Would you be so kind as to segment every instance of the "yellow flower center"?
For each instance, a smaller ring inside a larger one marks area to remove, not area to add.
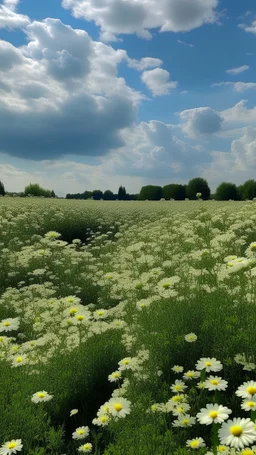
[[[84,449],[85,450],[89,450],[90,449],[90,445],[87,443],[82,446]]]
[[[154,413],[157,409],[157,406],[155,404],[151,406],[152,413],[153,411]]]
[[[112,377],[113,376],[115,378],[119,378],[120,377],[120,373],[113,373]]]
[[[177,402],[178,402],[182,401],[182,397],[179,395],[177,395],[173,397],[172,400],[172,401]]]
[[[45,393],[41,392],[38,393],[38,398],[42,399],[43,398],[45,397]]]
[[[98,316],[103,316],[103,312],[102,311],[98,311],[97,315],[98,313]]]
[[[77,311],[77,308],[71,308],[69,313],[71,314],[69,315],[75,315],[73,314],[77,313],[78,309]]]
[[[252,395],[256,394],[256,387],[255,386],[251,386],[247,388],[247,392],[251,395]]]
[[[256,404],[256,403],[252,401],[249,401],[246,403],[248,407],[249,406],[251,408],[253,408]]]
[[[19,356],[21,357],[17,357],[16,360],[17,363],[21,363],[23,361],[23,357]]]
[[[194,372],[188,372],[187,375],[189,377],[193,377],[194,376]]]
[[[212,385],[218,385],[219,381],[216,379],[210,381]]]
[[[250,449],[246,449],[242,451],[241,454],[242,455],[254,455],[254,451]]]
[[[177,412],[179,413],[183,413],[184,409],[184,408],[180,406],[180,407],[177,408]]]
[[[199,442],[197,441],[192,441],[190,444],[191,448],[197,448],[199,446]]]
[[[81,429],[77,431],[78,436],[79,435],[83,435],[84,434],[84,430]]]
[[[105,423],[109,420],[107,416],[101,416],[100,419],[102,423]]]
[[[128,365],[130,363],[129,360],[125,360],[123,363],[124,365]]]
[[[213,419],[215,419],[218,415],[219,414],[215,411],[211,411],[209,414],[209,416]]]
[[[175,391],[180,391],[182,388],[182,386],[180,385],[175,385],[174,388]]]
[[[188,425],[189,423],[189,419],[184,419],[183,422],[184,425]]]
[[[78,315],[77,318],[78,321],[83,321],[84,320],[84,316],[82,315]]]
[[[164,289],[166,289],[170,288],[170,283],[165,283],[162,285]]]
[[[72,298],[68,298],[68,302],[71,303],[75,302],[74,301],[74,299]]]
[[[17,443],[15,442],[10,442],[8,445],[8,449],[14,449],[17,445]]]
[[[118,412],[120,412],[123,408],[122,404],[121,403],[117,403],[114,405],[114,409]]]
[[[241,436],[242,432],[243,434],[243,429],[242,427],[238,425],[235,425],[230,427],[230,432],[231,432],[233,436],[237,436],[237,437]]]
[[[3,322],[5,323],[3,324],[5,327],[9,327],[10,326],[10,322],[9,321],[5,321],[7,322]]]
[[[225,452],[227,449],[227,447],[223,445],[221,445],[217,447],[217,451],[220,452]]]
[[[206,361],[205,364],[206,367],[208,367],[212,366],[212,363],[208,361]]]

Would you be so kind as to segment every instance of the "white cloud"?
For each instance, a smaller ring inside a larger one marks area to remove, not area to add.
[[[169,94],[171,89],[175,89],[178,85],[178,81],[170,81],[170,75],[168,71],[164,70],[165,69],[156,68],[156,69],[143,72],[141,78],[143,82],[147,85],[148,89],[152,92],[153,96],[158,96],[165,95]]]
[[[247,65],[243,65],[243,66],[236,68],[231,69],[224,71],[228,74],[230,74],[234,75],[239,74],[249,69],[250,67]]]
[[[241,100],[241,101],[231,108],[225,110],[221,112],[221,116],[224,118],[225,122],[234,127],[235,125],[239,124],[239,125],[243,124],[250,125],[256,125],[256,105],[254,108],[250,109],[247,108],[247,100]]]
[[[177,40],[178,43],[188,47],[192,48],[196,47],[194,45],[180,40]]]
[[[163,63],[163,61],[161,59],[148,57],[143,58],[139,61],[134,59],[132,59],[127,56],[127,58],[128,66],[135,69],[139,71],[143,71],[147,69],[148,68],[153,68],[161,66]]]
[[[208,137],[215,133],[219,133],[222,129],[223,119],[220,114],[209,107],[201,107],[198,108],[186,110],[180,113],[180,117],[183,122],[182,128],[185,133],[190,137],[195,138],[201,136]]]
[[[243,29],[247,32],[251,33],[256,34],[256,19],[255,22],[254,20],[250,26],[249,26],[245,24],[239,24],[239,27]]]
[[[246,91],[246,90],[255,89],[256,87],[256,83],[252,82],[219,82],[221,83],[216,83],[212,84],[212,87],[225,86],[230,86],[234,89],[233,90],[240,93]]]
[[[27,26],[30,22],[30,20],[28,16],[16,13],[16,8],[19,2],[19,0],[4,0],[3,4],[1,5],[0,6],[0,29],[2,28],[6,28],[12,30],[18,28],[23,28]]]
[[[189,31],[199,27],[206,23],[214,23],[219,19],[216,10],[219,0],[128,0],[124,1],[116,0],[62,0],[62,4],[64,8],[72,10],[72,14],[77,18],[83,18],[89,21],[94,21],[101,29],[101,38],[105,40],[116,40],[116,35],[123,34],[129,34],[136,33],[139,37],[147,39],[151,38],[150,29],[159,28],[161,32],[168,31],[176,32],[183,31]]]

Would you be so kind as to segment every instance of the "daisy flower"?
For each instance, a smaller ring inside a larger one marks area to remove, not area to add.
[[[90,453],[92,450],[92,445],[91,443],[87,443],[82,445],[78,448],[78,450],[79,452],[84,453]]]
[[[170,385],[170,390],[171,388],[172,392],[177,393],[183,392],[187,387],[184,382],[180,380],[176,380],[174,384],[171,387]]]
[[[75,439],[85,439],[89,434],[89,430],[88,426],[81,426],[83,427],[78,427],[72,434],[72,438]]]
[[[200,377],[200,373],[197,371],[192,370],[188,370],[188,371],[184,373],[183,378],[185,380],[189,380],[196,379]]]
[[[7,319],[3,319],[0,323],[0,332],[7,332],[11,331],[18,330],[20,323],[19,318],[9,318]]]
[[[209,424],[216,423],[222,423],[228,418],[232,411],[226,407],[221,405],[215,404],[208,404],[207,403],[206,408],[202,408],[196,417],[200,424],[211,425]]]
[[[239,398],[240,397],[247,399],[255,398],[256,396],[256,382],[254,381],[249,381],[244,383],[237,389],[236,394]]]
[[[121,377],[121,372],[119,371],[115,371],[108,376],[108,380],[111,382],[117,382]]]
[[[196,365],[196,369],[200,371],[205,369],[207,373],[212,371],[216,372],[221,370],[223,367],[220,361],[216,360],[216,358],[200,358]]]
[[[130,406],[131,402],[124,398],[122,397],[118,397],[120,398],[113,398],[108,401],[109,408],[109,412],[112,416],[121,418],[126,416],[126,415],[130,414]]]
[[[205,385],[204,383],[205,388],[211,391],[217,390],[222,391],[226,390],[227,386],[228,386],[228,382],[224,380],[220,377],[216,376],[209,376],[205,381]]]
[[[178,365],[174,365],[174,367],[172,367],[172,371],[176,372],[174,373],[179,373],[183,372],[184,368],[183,367]]]
[[[177,418],[179,419],[174,420],[173,425],[175,427],[190,427],[196,424],[196,420],[195,418],[185,414],[186,415],[181,415]]]
[[[190,333],[184,336],[185,341],[189,342],[192,343],[190,342],[195,342],[197,339],[197,335],[193,333]]]
[[[197,437],[186,441],[186,446],[192,449],[197,449],[205,446],[204,440],[200,437]]]
[[[178,416],[182,414],[186,414],[186,412],[190,410],[190,405],[186,403],[183,403],[179,405],[174,407],[173,408],[172,412],[174,416]]]
[[[110,417],[106,414],[102,414],[96,418],[94,418],[92,422],[94,425],[103,426],[107,426],[110,420]]]
[[[218,432],[221,443],[238,449],[242,449],[256,441],[256,433],[255,426],[254,422],[249,419],[241,418],[235,418],[232,420],[228,420],[227,422],[223,423],[221,427]]]
[[[1,446],[0,451],[0,455],[8,455],[15,454],[19,451],[21,451],[23,446],[21,438],[16,440],[13,440],[6,442]]]
[[[256,409],[256,401],[245,400],[245,402],[244,400],[241,406],[242,409],[246,411],[255,411]]]
[[[45,391],[39,391],[32,395],[31,401],[34,403],[45,402],[50,401],[53,397],[53,396],[49,394]]]

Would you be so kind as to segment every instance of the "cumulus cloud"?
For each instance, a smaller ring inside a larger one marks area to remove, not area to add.
[[[168,31],[176,32],[185,31],[189,31],[199,27],[206,23],[213,23],[217,21],[218,17],[216,11],[218,4],[218,0],[127,0],[123,1],[117,0],[62,0],[63,8],[70,9],[75,18],[83,18],[89,21],[94,21],[101,29],[101,38],[107,40],[117,40],[116,35],[123,34],[130,34],[135,33],[139,37],[147,39],[151,38],[150,29],[159,28],[161,32]]]
[[[256,124],[256,106],[250,109],[246,107],[248,102],[247,100],[241,100],[241,101],[231,108],[221,111],[221,115],[227,124],[228,122],[231,126],[235,126],[238,124],[248,124],[252,125]]]
[[[247,90],[254,89],[256,88],[256,83],[252,82],[219,82],[221,83],[216,83],[212,84],[212,87],[225,86],[231,86],[235,92],[239,92],[239,93],[243,92]]]
[[[183,123],[182,128],[185,133],[186,134],[191,137],[206,136],[204,137],[210,136],[221,131],[223,122],[223,118],[220,114],[209,107],[201,107],[198,108],[186,110],[180,113],[180,118]]]
[[[178,81],[170,81],[170,76],[169,72],[165,70],[160,68],[156,68],[156,69],[143,72],[141,78],[153,95],[154,96],[168,95],[169,94],[171,89],[175,89],[178,85]]]
[[[243,24],[239,24],[239,27],[243,29],[247,32],[251,33],[256,34],[256,20],[254,21],[253,21],[251,25],[248,26],[248,25],[241,23]]]
[[[240,67],[227,70],[226,71],[227,75],[228,74],[236,75],[241,73],[249,69],[250,67],[248,65],[244,65]]]
[[[94,42],[85,31],[73,29],[69,26],[65,26],[60,20],[48,18],[42,22],[35,21],[27,27],[28,44],[17,49],[9,43],[0,40],[0,75],[5,82],[0,87],[1,104],[0,111],[0,123],[1,151],[17,157],[31,158],[35,160],[58,157],[67,154],[88,155],[92,156],[104,154],[123,145],[123,140],[120,134],[121,130],[130,126],[136,121],[137,107],[142,95],[128,87],[124,79],[118,76],[117,66],[127,55],[125,51],[117,50],[100,42]]]
[[[129,58],[127,54],[127,58],[126,59],[128,63],[128,66],[135,69],[139,71],[143,71],[147,69],[148,68],[153,68],[161,66],[163,63],[162,59],[148,57],[142,58],[139,62],[138,60]]]
[[[30,20],[28,16],[21,14],[16,13],[16,8],[19,2],[19,0],[4,0],[2,5],[0,5],[0,29],[2,28],[6,28],[12,30],[18,28],[23,28],[27,26],[30,22]]]

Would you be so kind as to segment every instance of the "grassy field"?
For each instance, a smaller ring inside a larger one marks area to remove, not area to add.
[[[203,201],[119,202],[1,198],[0,203],[1,242],[0,257],[0,455],[6,455],[18,452],[28,455],[72,455],[78,453],[91,453],[97,455],[148,455],[231,454],[256,455],[256,330],[256,203]]]

